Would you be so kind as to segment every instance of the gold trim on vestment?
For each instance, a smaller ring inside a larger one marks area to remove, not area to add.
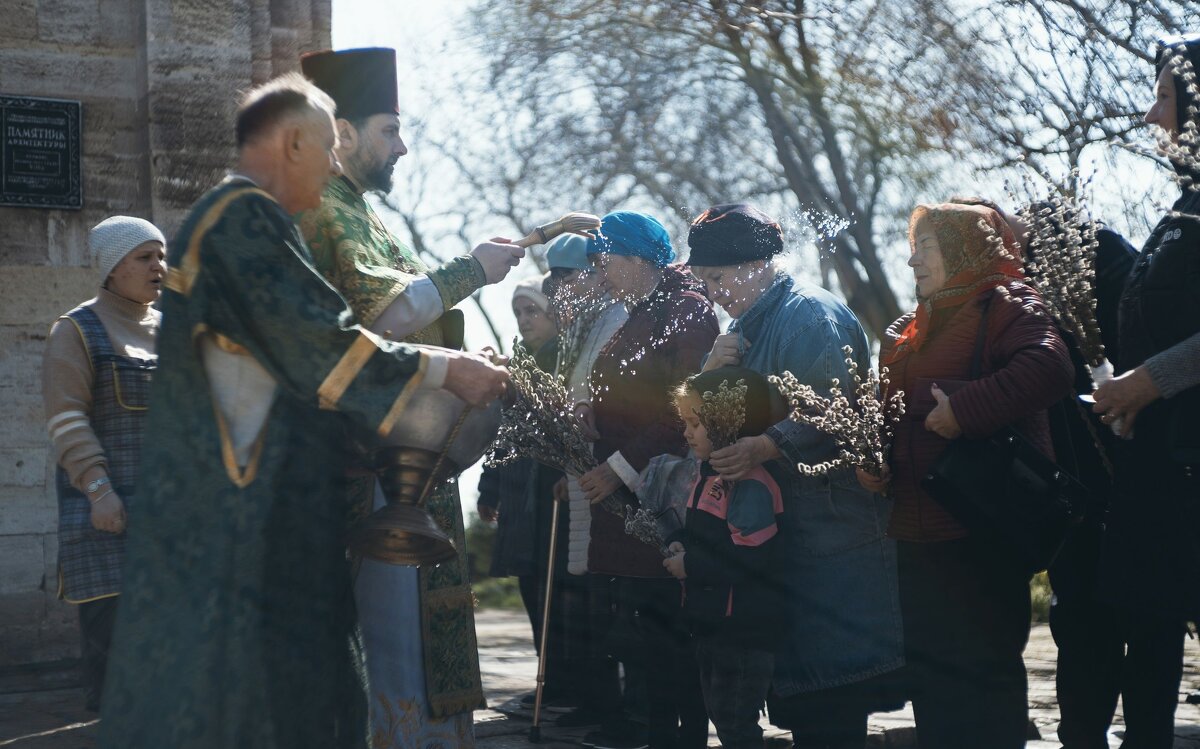
[[[420,351],[418,367],[409,380],[378,427],[378,434],[385,437],[391,432],[396,422],[421,384],[428,369],[429,355]]]
[[[379,348],[379,339],[364,329],[333,368],[319,387],[317,392],[319,407],[326,410],[335,410],[341,398],[369,360]]]
[[[213,399],[213,406],[219,432],[222,460],[228,476],[233,484],[239,488],[244,488],[255,480],[265,441],[265,435],[270,418],[265,420],[254,442],[250,458],[244,470],[238,465],[227,424],[223,415]]]
[[[252,193],[260,195],[274,202],[274,198],[266,192],[256,187],[243,187],[231,191],[220,198],[208,209],[197,223],[189,241],[187,249],[182,259],[177,266],[173,265],[168,268],[165,284],[166,288],[188,296],[199,272],[199,262],[200,246],[209,230],[219,221],[230,202],[239,197]]]
[[[253,444],[250,459],[244,471],[238,464],[226,421],[211,391],[212,385],[207,382],[207,373],[205,379],[210,391],[209,396],[218,430],[222,461],[229,479],[237,488],[244,488],[255,480],[265,441],[265,437],[270,418],[265,419]],[[210,329],[206,323],[199,323],[193,328],[192,335],[193,347],[198,337],[205,334],[212,336],[218,347],[230,353],[254,357],[249,350]],[[201,365],[202,373],[205,368]]]
[[[244,346],[235,342],[224,335],[211,330],[204,330],[208,335],[212,336],[214,344],[220,349],[227,353],[246,356],[253,356],[250,350]]]

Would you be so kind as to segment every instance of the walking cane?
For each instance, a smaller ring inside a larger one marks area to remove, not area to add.
[[[550,535],[548,569],[546,581],[545,601],[542,614],[542,627],[539,648],[539,656],[533,718],[528,740],[533,743],[541,743],[541,735],[539,721],[545,681],[549,620],[555,569],[559,511],[561,502],[554,500],[551,521],[552,525]]]

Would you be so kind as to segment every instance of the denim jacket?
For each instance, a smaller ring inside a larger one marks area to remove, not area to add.
[[[899,668],[904,663],[894,542],[885,537],[890,507],[887,500],[860,487],[851,468],[823,477],[802,477],[795,469],[796,462],[815,463],[835,455],[835,440],[811,427],[786,420],[769,428],[766,433],[778,446],[790,471],[783,483],[782,552],[790,588],[788,634],[778,655],[774,687],[784,697],[852,683]],[[860,376],[866,376],[871,366],[868,339],[856,317],[839,299],[821,288],[796,285],[791,278],[781,273],[758,301],[729,327],[751,344],[743,353],[741,365],[768,376],[786,371],[826,395],[834,376],[847,388],[851,383],[841,347],[851,345]]]

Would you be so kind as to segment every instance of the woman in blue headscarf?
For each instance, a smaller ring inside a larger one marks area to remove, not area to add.
[[[701,283],[681,267],[671,265],[675,257],[667,231],[653,216],[622,210],[604,216],[599,236],[589,241],[588,254],[612,295],[628,307],[629,318],[599,354],[592,370],[592,401],[580,410],[597,435],[593,453],[601,465],[580,478],[580,487],[595,504],[614,494],[626,504],[636,502],[631,491],[651,458],[665,453],[686,454],[682,423],[675,411],[669,391],[688,376],[698,371],[718,332],[717,320]],[[663,567],[659,550],[625,533],[622,518],[594,504],[588,557],[588,569],[608,584],[592,590],[615,597],[619,617],[627,616],[638,624],[628,650],[619,654],[628,674],[645,674],[650,745],[683,749],[707,745],[707,717],[679,603],[679,585]],[[596,628],[607,631],[611,624],[599,621]]]

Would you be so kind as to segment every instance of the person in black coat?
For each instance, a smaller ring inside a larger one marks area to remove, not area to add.
[[[1124,747],[1168,747],[1172,746],[1186,622],[1200,617],[1200,474],[1200,334],[1200,152],[1194,139],[1180,136],[1200,126],[1200,99],[1193,76],[1189,85],[1184,75],[1200,69],[1200,34],[1160,41],[1156,62],[1158,74],[1155,102],[1145,117],[1165,134],[1161,148],[1173,164],[1182,194],[1151,233],[1135,263],[1119,305],[1120,375],[1096,390],[1094,408],[1104,423],[1116,426],[1128,440],[1121,442],[1116,456],[1117,486],[1106,527],[1098,583],[1099,593],[1114,606],[1126,649],[1120,681],[1126,724]]]
[[[522,458],[508,464],[485,468],[480,476],[477,509],[481,519],[498,525],[489,573],[493,577],[517,577],[519,590],[533,633],[535,647],[540,647],[549,560],[553,488],[563,473],[527,458]],[[543,277],[535,277],[519,283],[514,292],[512,305],[524,346],[543,370],[554,372],[558,348],[557,327],[549,308],[549,300],[542,290]],[[545,699],[549,708],[565,707],[575,701],[567,668],[563,607],[557,604],[559,590],[566,576],[560,574],[556,584],[556,605],[551,607]],[[556,557],[556,570],[565,570],[567,545],[560,543]],[[566,513],[560,513],[560,540],[566,537]]]

